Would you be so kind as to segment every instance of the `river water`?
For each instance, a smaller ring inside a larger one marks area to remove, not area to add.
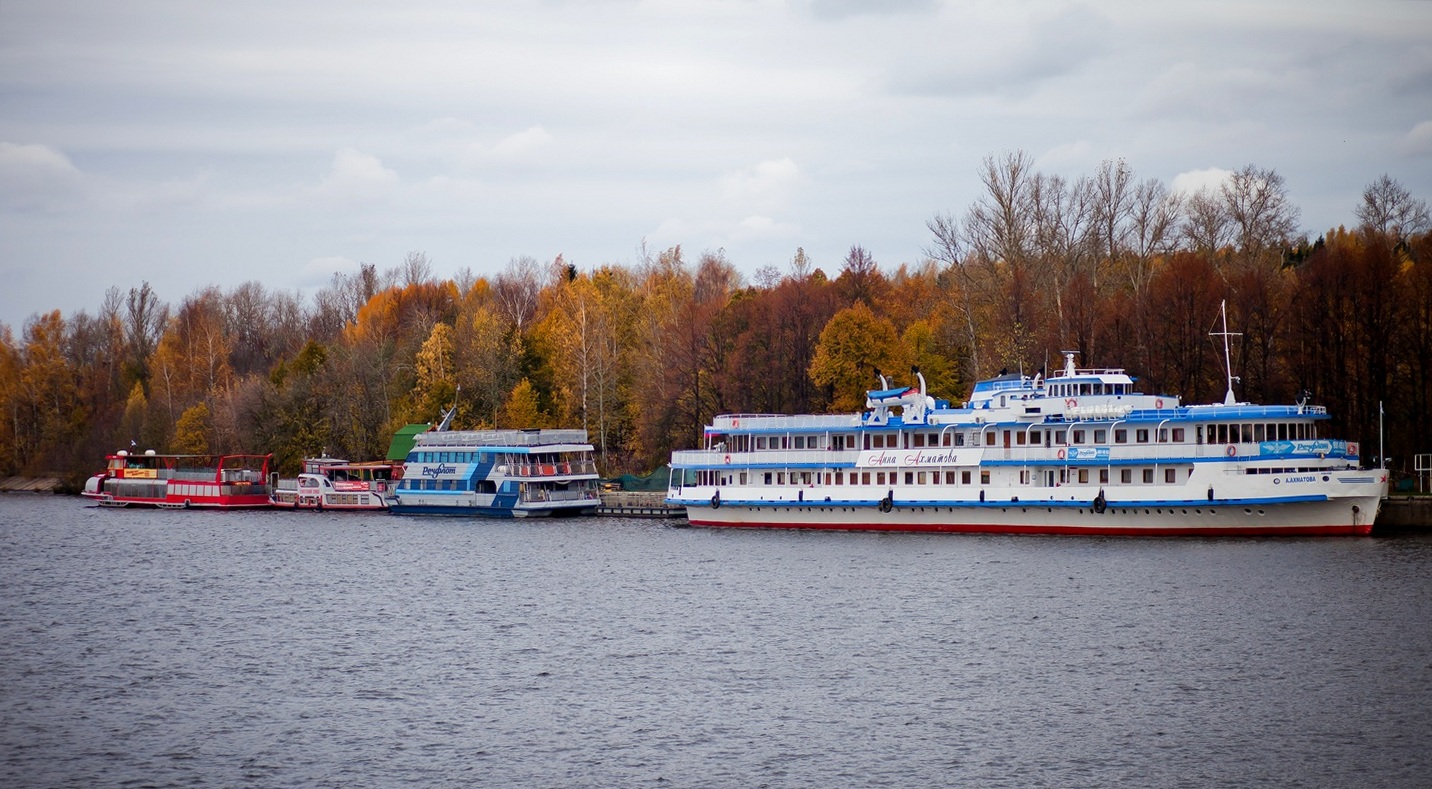
[[[1432,539],[1424,537],[1300,539],[1163,539],[714,531],[608,518],[519,522],[323,513],[217,513],[95,509],[72,497],[0,495],[0,786],[533,787],[701,786],[1314,787],[1432,786]]]

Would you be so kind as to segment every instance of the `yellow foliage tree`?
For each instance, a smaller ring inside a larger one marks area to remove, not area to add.
[[[416,383],[413,395],[417,412],[415,416],[419,420],[431,419],[451,406],[455,393],[454,339],[452,327],[441,322],[434,325],[430,334],[415,357]]]
[[[171,443],[174,452],[185,454],[207,454],[210,450],[210,412],[206,403],[201,401],[185,410],[177,422]]]
[[[540,410],[535,389],[527,378],[523,378],[512,390],[499,415],[498,427],[513,429],[545,428],[551,426],[548,416]]]
[[[822,331],[809,372],[815,384],[833,389],[832,411],[845,412],[861,410],[865,402],[864,391],[877,384],[876,371],[888,372],[906,367],[908,358],[894,327],[888,319],[876,316],[864,302],[857,302],[833,316]]]

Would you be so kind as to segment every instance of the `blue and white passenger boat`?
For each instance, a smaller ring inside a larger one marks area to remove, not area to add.
[[[596,467],[585,430],[558,429],[457,431],[435,430],[418,434],[404,464],[403,478],[394,491],[388,507],[395,514],[475,515],[505,517],[536,517],[593,513],[600,503]]]
[[[864,413],[841,415],[722,415],[706,428],[703,448],[673,453],[669,504],[686,506],[688,521],[697,526],[902,531],[1141,535],[1367,535],[1388,487],[1386,470],[1361,468],[1357,443],[1320,435],[1327,409],[1312,405],[1257,405],[1235,401],[1230,372],[1228,394],[1221,404],[1183,405],[1176,396],[1140,394],[1123,369],[1077,369],[1071,352],[1063,370],[1049,377],[1009,374],[977,382],[969,401],[955,406],[927,395],[924,377],[915,372],[919,386],[891,386],[882,376],[881,389],[869,391]]]

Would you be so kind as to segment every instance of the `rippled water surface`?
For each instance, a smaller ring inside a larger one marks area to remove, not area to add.
[[[0,786],[1009,786],[1432,786],[1432,538],[1186,540],[707,531],[634,520],[484,521],[345,514],[164,512],[94,509],[73,498],[0,495]]]

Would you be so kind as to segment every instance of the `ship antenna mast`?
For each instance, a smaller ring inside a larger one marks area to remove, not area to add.
[[[1228,337],[1233,336],[1241,336],[1241,333],[1229,333],[1227,327],[1226,300],[1222,300],[1221,304],[1222,332],[1211,332],[1209,336],[1221,336],[1223,339],[1227,380],[1227,389],[1224,405],[1235,405],[1237,401],[1233,391],[1233,384],[1238,379],[1233,376],[1231,370],[1231,357]]]

